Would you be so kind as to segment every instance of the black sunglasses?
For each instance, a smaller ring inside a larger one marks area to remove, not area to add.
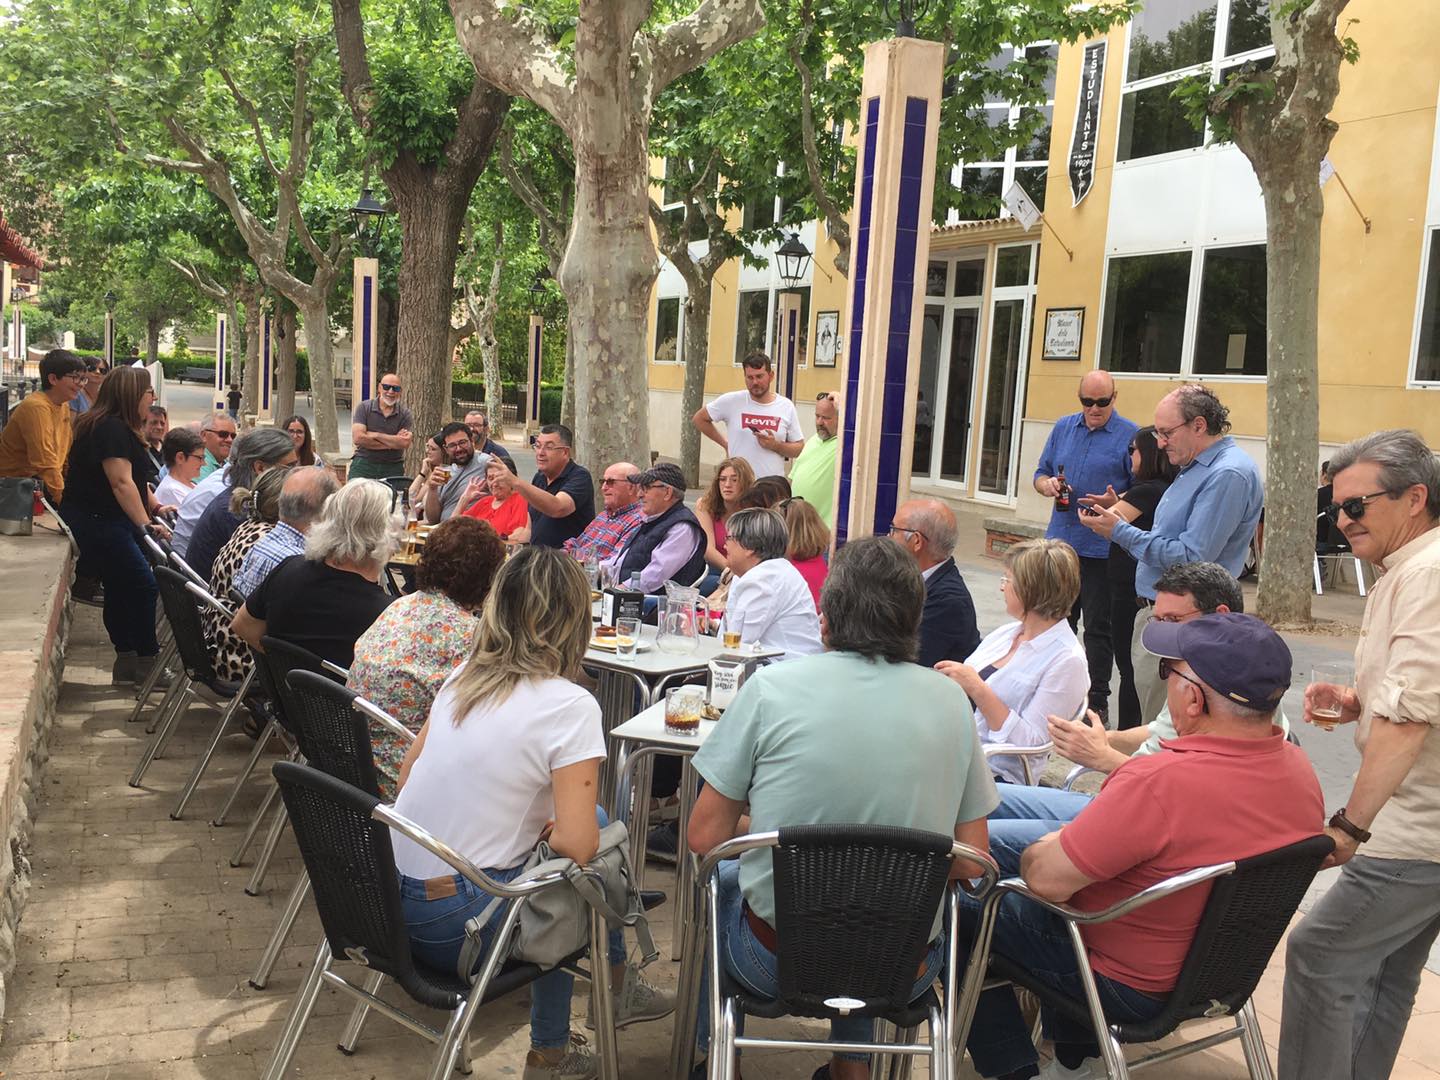
[[[1342,510],[1352,521],[1358,521],[1364,516],[1368,502],[1380,497],[1396,494],[1388,489],[1367,495],[1349,498],[1337,503],[1333,502],[1324,508],[1323,512],[1332,523],[1336,523]]]
[[[1204,684],[1176,670],[1171,659],[1166,657],[1160,657],[1158,664],[1158,673],[1162,682],[1166,681],[1172,674],[1201,688],[1203,700],[1204,696]],[[1208,711],[1208,699],[1205,703]]]
[[[1101,408],[1108,407],[1113,400],[1113,394],[1110,396],[1095,398],[1080,396],[1079,400],[1083,407],[1088,408],[1097,407]]]

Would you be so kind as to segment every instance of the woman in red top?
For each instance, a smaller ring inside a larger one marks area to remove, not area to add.
[[[466,516],[488,522],[502,539],[508,539],[511,533],[529,522],[529,507],[523,497],[514,490],[511,474],[503,461],[493,457],[487,466],[485,481],[472,480],[462,498],[462,504],[469,499],[475,499],[462,513]]]
[[[779,509],[784,512],[789,539],[786,557],[797,569],[808,585],[819,611],[821,588],[829,568],[825,557],[831,542],[830,531],[814,507],[801,497],[793,497],[780,503]]]

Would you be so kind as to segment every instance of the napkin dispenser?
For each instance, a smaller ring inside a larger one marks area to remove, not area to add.
[[[601,602],[600,626],[615,627],[618,619],[627,617],[641,619],[645,594],[639,591],[616,586],[609,586],[602,591]]]
[[[713,657],[708,664],[708,702],[714,709],[723,710],[732,703],[740,688],[759,666],[759,658],[726,652]]]

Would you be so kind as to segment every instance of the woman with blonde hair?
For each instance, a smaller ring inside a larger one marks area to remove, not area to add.
[[[784,515],[789,539],[786,557],[801,574],[814,597],[817,611],[820,605],[820,592],[828,570],[828,564],[825,557],[831,543],[831,533],[814,506],[801,497],[796,496],[783,501],[779,508]]]
[[[560,550],[527,545],[502,566],[492,582],[469,659],[446,680],[402,766],[396,809],[503,883],[517,878],[538,840],[546,837],[555,853],[583,864],[595,855],[600,841],[596,793],[605,749],[599,704],[575,682],[591,633],[589,584],[580,565]],[[454,972],[464,942],[466,921],[479,916],[493,899],[418,845],[398,835],[393,842],[413,954],[428,967]],[[524,1067],[525,1078],[595,1075],[595,1055],[569,1026],[573,976],[557,968],[538,979],[531,987],[531,1048]],[[674,1001],[644,981],[634,966],[624,964],[624,941],[612,930],[609,950],[619,992],[616,1004],[616,1026],[669,1015]],[[481,931],[487,952],[500,921],[498,910]]]
[[[1069,720],[1078,716],[1090,691],[1086,656],[1067,620],[1080,590],[1079,560],[1073,548],[1062,540],[1044,539],[1019,543],[1005,552],[1000,586],[1007,612],[1013,618],[986,637],[964,663],[941,661],[935,668],[958,683],[972,699],[981,742],[1036,747],[1050,742],[1047,717],[1053,714]],[[1025,783],[1025,774],[1018,758],[999,756],[991,759],[991,768],[999,782]],[[1035,774],[1044,769],[1044,761],[1031,763]]]
[[[695,513],[705,533],[707,544],[705,558],[707,565],[713,569],[700,588],[705,595],[712,590],[720,572],[726,568],[727,522],[730,515],[740,507],[740,500],[755,482],[754,471],[749,462],[742,457],[728,457],[719,463],[709,487],[697,502]]]

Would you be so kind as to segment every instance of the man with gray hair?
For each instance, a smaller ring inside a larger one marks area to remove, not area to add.
[[[697,518],[684,504],[685,480],[679,467],[667,461],[641,473],[636,483],[640,490],[643,520],[622,549],[604,563],[610,569],[613,579],[622,583],[636,580],[641,591],[652,594],[663,594],[665,581],[673,580],[683,585],[694,585],[705,572],[706,536]]]
[[[957,537],[957,521],[948,506],[933,498],[908,500],[897,508],[889,532],[890,538],[908,551],[917,563],[925,583],[924,611],[919,632],[919,664],[930,668],[942,660],[964,661],[980,644],[973,600],[952,556]]]
[[[273,529],[248,551],[233,585],[243,596],[248,597],[280,562],[293,555],[303,554],[306,535],[323,510],[326,500],[338,490],[338,483],[330,469],[294,469],[286,479],[279,500],[279,520]]]
[[[1325,830],[1337,844],[1332,860],[1343,872],[1288,938],[1278,1063],[1280,1080],[1368,1080],[1390,1075],[1408,1022],[1423,969],[1440,929],[1440,741],[1434,734],[1440,718],[1440,464],[1416,431],[1387,429],[1346,445],[1330,459],[1334,501],[1325,509],[1356,555],[1385,571],[1368,597],[1355,659],[1354,688],[1311,684],[1305,695],[1305,720],[1328,729],[1353,722],[1361,763],[1350,794]]]
[[[212,474],[194,488],[180,506],[178,521],[173,530],[172,546],[191,566],[208,579],[210,565],[219,549],[238,526],[238,518],[216,543],[212,534],[201,548],[200,556],[205,567],[202,571],[193,558],[191,548],[205,514],[218,499],[217,513],[222,510],[229,518],[229,496],[235,487],[251,487],[256,476],[267,468],[277,465],[293,465],[296,460],[295,447],[287,432],[277,428],[254,428],[237,440],[224,468]],[[213,524],[206,533],[214,534]]]
[[[201,481],[207,479],[210,475],[222,469],[228,459],[237,436],[237,429],[235,420],[225,412],[211,412],[201,419],[199,428],[205,451],[205,460],[197,478]]]

